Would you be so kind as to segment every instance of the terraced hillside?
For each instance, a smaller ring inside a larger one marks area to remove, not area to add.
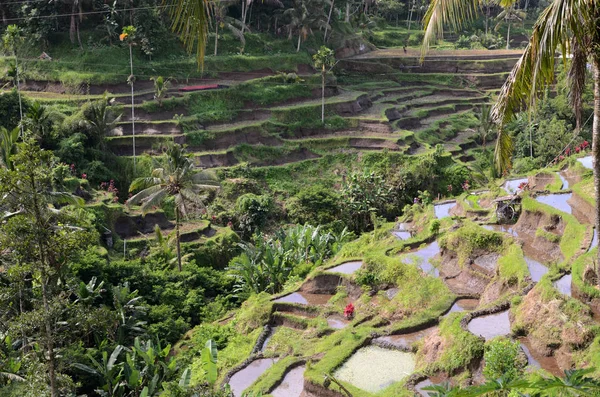
[[[236,75],[236,80],[224,79],[196,80],[187,84],[214,84],[221,88],[212,91],[185,93],[179,91],[185,84],[175,84],[162,104],[152,99],[153,93],[148,82],[138,83],[134,101],[136,154],[159,154],[168,141],[186,144],[202,168],[227,167],[242,163],[258,166],[277,165],[320,157],[331,152],[389,150],[410,154],[425,152],[437,144],[442,144],[462,160],[469,161],[468,149],[476,146],[473,128],[477,123],[476,115],[481,104],[488,103],[519,55],[517,51],[489,51],[476,53],[438,52],[430,54],[422,66],[414,50],[407,54],[389,50],[379,50],[368,54],[342,60],[336,69],[337,80],[328,79],[325,108],[328,120],[325,126],[319,125],[320,103],[319,79],[305,66],[299,66],[299,77],[281,75],[264,77],[266,73]],[[133,152],[131,102],[126,85],[86,87],[87,93],[71,94],[56,93],[56,86],[31,82],[26,87],[26,95],[41,101],[78,103],[99,97],[102,88],[111,94],[123,114],[117,134],[109,139],[109,147],[120,156],[131,156]]]
[[[593,182],[587,159],[569,159],[557,166],[533,173],[528,177],[490,185],[491,190],[464,193],[454,200],[433,205],[416,204],[400,222],[387,224],[345,246],[336,257],[278,295],[256,294],[239,310],[212,325],[222,333],[237,332],[242,336],[230,339],[222,355],[220,382],[231,386],[235,396],[241,396],[244,391],[279,396],[395,396],[428,395],[426,386],[449,384],[453,386],[481,385],[486,379],[487,353],[495,344],[510,340],[517,348],[513,364],[528,379],[556,376],[571,368],[593,366],[597,363],[599,346],[597,270],[593,264],[598,242],[587,213],[592,213]],[[499,225],[494,199],[516,190],[522,207],[517,221]],[[202,345],[203,328],[199,327],[187,335],[179,344],[180,354],[196,357]],[[354,316],[341,316],[351,302]],[[202,382],[202,371],[197,371],[192,382]],[[245,353],[244,357],[231,360],[233,351]],[[192,367],[198,370],[202,360],[197,358]]]

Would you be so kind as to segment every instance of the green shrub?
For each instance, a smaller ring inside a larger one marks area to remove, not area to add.
[[[249,236],[266,223],[273,208],[273,199],[267,195],[257,195],[252,193],[248,193],[241,196],[237,199],[235,209],[239,224],[239,228],[242,232],[244,234]]]
[[[339,211],[339,196],[330,189],[320,186],[312,186],[302,190],[292,198],[288,200],[285,207],[290,218],[293,222],[301,224],[307,223],[326,224],[334,221]]]
[[[493,340],[486,345],[484,356],[485,365],[483,373],[487,380],[493,381],[502,378],[506,381],[514,380],[523,373],[523,369],[526,364],[519,360],[520,347],[520,343],[509,339],[502,338]]]

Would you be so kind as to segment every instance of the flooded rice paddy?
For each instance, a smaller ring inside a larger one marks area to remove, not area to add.
[[[375,393],[387,387],[408,377],[415,370],[415,359],[413,354],[399,351],[385,349],[375,346],[367,346],[359,350],[346,361],[334,374],[337,379],[348,382],[356,387],[371,393]]]
[[[562,294],[568,296],[572,296],[571,288],[571,284],[572,278],[571,274],[567,274],[559,279],[553,283],[555,288]]]
[[[592,156],[588,156],[584,157],[577,159],[584,167],[589,169],[593,169],[593,161]]]
[[[440,248],[438,242],[434,240],[434,242],[412,253],[406,255],[406,259],[411,263],[416,264],[426,273],[434,276],[439,278],[439,270],[430,262],[434,257],[440,253]]]
[[[280,385],[275,388],[270,394],[274,397],[300,397],[303,391],[304,387],[304,378],[305,366],[300,366],[294,368],[287,372]]]
[[[264,358],[255,360],[245,368],[235,373],[230,379],[229,384],[235,397],[241,397],[243,392],[255,382],[257,378],[273,365],[278,359]]]
[[[333,295],[325,294],[314,294],[302,292],[295,292],[293,293],[274,300],[274,302],[293,303],[304,305],[325,305]]]
[[[571,205],[567,202],[571,197],[573,193],[558,193],[560,194],[542,195],[536,197],[536,201],[548,205],[565,213],[572,214],[572,209]]]
[[[508,310],[506,310],[501,312],[497,313],[474,318],[468,324],[469,331],[475,335],[484,337],[487,341],[498,336],[508,335],[511,333],[509,315]]]
[[[476,309],[479,303],[479,299],[458,299],[452,306],[448,312],[445,316],[446,316],[451,313],[458,312],[468,311],[472,311]]]
[[[434,205],[434,209],[436,218],[441,219],[450,216],[449,212],[451,208],[453,208],[456,204],[455,200],[451,202],[439,204]]]
[[[526,356],[528,361],[528,365],[533,369],[543,369],[548,372],[555,376],[564,376],[563,371],[559,367],[555,357],[551,356],[544,356],[538,353],[533,348],[530,343],[528,338],[518,338],[519,342],[521,343],[521,347]]]
[[[363,263],[362,261],[353,261],[351,262],[347,262],[332,268],[327,269],[327,272],[339,273],[348,275],[353,273],[360,269]]]

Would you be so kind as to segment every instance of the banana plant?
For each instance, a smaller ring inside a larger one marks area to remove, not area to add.
[[[124,378],[123,367],[120,362],[117,361],[124,347],[120,345],[117,345],[109,356],[107,351],[102,351],[102,361],[97,361],[92,355],[88,355],[88,357],[93,366],[89,366],[81,363],[74,363],[73,367],[98,377],[102,379],[104,383],[100,390],[96,390],[97,393],[110,397],[120,397],[124,396],[125,390],[124,386],[122,382]]]

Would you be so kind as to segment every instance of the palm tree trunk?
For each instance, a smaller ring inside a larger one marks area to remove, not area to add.
[[[592,132],[592,151],[593,161],[594,181],[596,205],[595,223],[596,233],[600,232],[600,55],[594,55],[592,62],[594,81],[594,114]],[[598,249],[596,261],[596,274],[600,276],[600,249]],[[597,277],[599,285],[600,285],[600,277]]]
[[[325,73],[325,66],[323,63],[322,70],[322,116],[322,124],[324,124],[325,108]]]
[[[331,7],[329,11],[327,22],[327,23],[325,27],[324,39],[324,43],[328,42],[327,41],[327,37],[328,29],[331,19],[332,13],[334,8],[334,4],[335,0],[332,0]]]
[[[216,21],[215,25],[216,25],[215,43],[214,48],[214,55],[217,56],[218,42],[218,37],[219,25],[219,21]]]
[[[246,22],[246,18],[248,9],[248,7],[246,3],[246,0],[242,0],[242,23],[241,34],[243,35],[245,31]]]
[[[301,42],[302,33],[300,31],[299,34],[297,46],[297,51],[295,52],[299,52],[300,48]]]
[[[45,321],[46,346],[48,357],[48,373],[50,380],[50,385],[51,397],[58,397],[58,390],[56,380],[55,367],[56,369],[55,359],[52,328],[49,317]],[[41,285],[42,289],[43,306],[46,316],[48,316],[50,312],[47,288],[47,278],[45,270],[44,271],[45,262],[42,248],[40,248],[42,263]]]
[[[175,224],[176,232],[176,244],[177,254],[178,268],[181,273],[182,269],[181,253],[180,242],[180,230],[179,225],[180,217],[179,208],[176,208],[175,213],[176,211],[176,226]]]
[[[510,20],[508,23],[507,38],[506,45],[506,49],[509,50],[510,33],[511,25]]]
[[[345,21],[347,23],[349,23],[350,19],[350,4],[348,1],[346,4]]]
[[[129,46],[130,64],[130,69],[131,75],[130,74],[131,93],[131,110],[132,132],[133,159],[134,177],[136,170],[136,155],[135,132],[135,118],[134,95],[134,86],[132,51],[132,45],[130,42]]]

